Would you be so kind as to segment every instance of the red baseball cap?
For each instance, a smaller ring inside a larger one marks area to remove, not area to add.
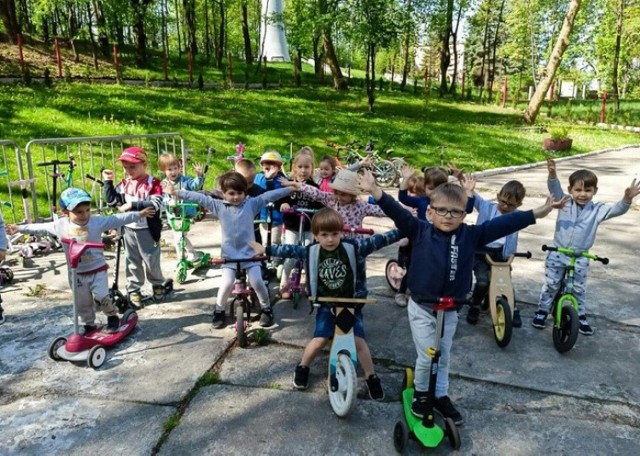
[[[118,160],[122,161],[136,164],[143,163],[147,163],[147,154],[142,148],[138,147],[128,147],[130,148],[124,149]]]

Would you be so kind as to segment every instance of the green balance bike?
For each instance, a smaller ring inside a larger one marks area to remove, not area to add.
[[[175,278],[176,282],[181,284],[186,282],[187,272],[190,268],[194,270],[210,265],[211,261],[211,257],[209,253],[205,253],[192,260],[187,257],[187,235],[193,222],[201,215],[200,204],[180,201],[173,201],[166,210],[172,210],[175,215],[174,217],[168,217],[168,221],[173,231],[181,233],[180,239],[178,245],[180,256],[176,268]]]
[[[578,302],[573,292],[574,284],[575,265],[578,258],[583,257],[591,260],[598,261],[605,265],[609,264],[609,259],[592,254],[588,252],[577,253],[573,249],[543,245],[542,250],[551,252],[555,251],[570,257],[569,265],[565,269],[563,278],[561,282],[561,286],[553,301],[550,315],[554,316],[553,333],[553,342],[554,346],[559,353],[565,353],[572,349],[577,340],[579,329]]]
[[[455,311],[458,303],[452,298],[441,298],[433,304],[433,309],[436,313],[436,327],[434,345],[427,349],[427,354],[431,359],[428,393],[428,410],[421,419],[417,417],[410,411],[414,396],[413,373],[412,368],[406,368],[403,380],[402,395],[403,417],[396,422],[393,433],[394,448],[400,453],[404,453],[407,444],[410,437],[419,441],[426,448],[436,448],[446,436],[453,449],[458,450],[461,445],[461,440],[457,426],[452,418],[443,418],[444,426],[437,424],[434,413],[435,391],[438,372],[438,366],[440,355],[440,342],[444,329],[445,311]]]

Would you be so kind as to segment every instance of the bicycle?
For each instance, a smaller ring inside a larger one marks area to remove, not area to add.
[[[531,258],[531,252],[516,252],[511,255],[504,261],[495,261],[490,254],[485,252],[485,259],[490,266],[489,287],[484,299],[490,311],[492,322],[495,340],[499,347],[504,348],[509,344],[512,336],[513,324],[513,316],[515,305],[515,296],[512,283],[511,270],[511,264],[515,257]]]
[[[370,163],[367,167],[370,169],[378,185],[382,187],[391,187],[396,183],[399,177],[399,172],[395,165],[387,158],[381,157],[379,152],[374,149],[374,143],[370,140],[365,147],[365,155],[358,152],[362,147],[357,141],[353,141],[342,148],[337,149],[338,154],[337,159],[340,163],[340,158],[339,154],[340,150],[346,150],[347,152],[343,162],[348,166],[361,162],[367,156],[371,158]],[[393,152],[391,149],[387,153]]]
[[[251,307],[260,308],[257,296],[254,290],[248,286],[246,270],[241,267],[241,263],[264,261],[268,256],[263,255],[250,258],[239,259],[217,258],[211,258],[210,264],[217,264],[236,263],[234,287],[232,291],[233,299],[230,308],[231,319],[235,319],[235,327],[238,343],[241,348],[245,348],[248,344],[247,333],[248,326],[251,319]]]
[[[192,269],[196,270],[201,267],[209,265],[211,257],[209,253],[204,253],[192,261],[187,258],[187,240],[186,236],[190,229],[191,225],[200,215],[200,205],[196,203],[192,203],[180,201],[172,201],[167,209],[173,208],[176,212],[175,217],[167,217],[172,230],[181,234],[178,246],[180,253],[180,257],[177,264],[175,276],[176,282],[181,284],[186,282],[187,270]]]
[[[310,299],[314,302],[314,306],[318,306],[322,303],[334,308],[335,318],[335,330],[330,350],[328,369],[328,393],[331,406],[335,414],[340,417],[346,417],[354,408],[357,395],[357,376],[356,372],[357,362],[357,353],[353,329],[356,321],[355,314],[356,306],[375,303],[374,299],[352,298],[317,297]]]
[[[290,291],[294,309],[296,310],[302,297],[305,290],[301,286],[301,280],[305,263],[300,259],[296,259],[295,264],[287,280],[287,286]],[[304,233],[305,220],[311,221],[311,216],[317,212],[317,210],[300,208],[295,206],[288,209],[280,211],[283,213],[295,214],[299,217],[298,240],[298,246],[305,246]]]
[[[572,349],[577,340],[579,329],[578,302],[573,293],[575,268],[575,264],[578,258],[583,257],[591,260],[598,261],[605,265],[609,264],[609,259],[586,252],[576,253],[572,248],[556,247],[542,245],[542,251],[558,252],[570,257],[569,265],[565,269],[560,288],[553,301],[550,314],[554,316],[553,335],[553,340],[554,346],[559,353],[564,353]]]

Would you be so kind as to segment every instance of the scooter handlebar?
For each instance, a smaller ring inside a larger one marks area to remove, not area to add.
[[[106,245],[102,243],[92,242],[80,243],[74,239],[62,238],[61,241],[64,244],[68,245],[67,255],[70,265],[72,269],[76,269],[80,261],[82,256],[86,250],[93,248],[104,249]]]
[[[373,235],[375,230],[371,229],[365,228],[352,227],[348,225],[344,225],[343,227],[343,231],[346,232],[360,234]]]
[[[240,263],[252,262],[259,261],[266,261],[269,257],[266,255],[260,255],[255,257],[247,258],[236,259],[230,258],[211,258],[210,262],[213,264]]]

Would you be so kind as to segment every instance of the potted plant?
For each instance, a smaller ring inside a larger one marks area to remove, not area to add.
[[[550,128],[549,131],[552,137],[544,139],[543,144],[543,148],[548,151],[563,151],[570,150],[572,146],[572,138],[568,137],[568,128],[564,126],[560,126],[558,127]]]

